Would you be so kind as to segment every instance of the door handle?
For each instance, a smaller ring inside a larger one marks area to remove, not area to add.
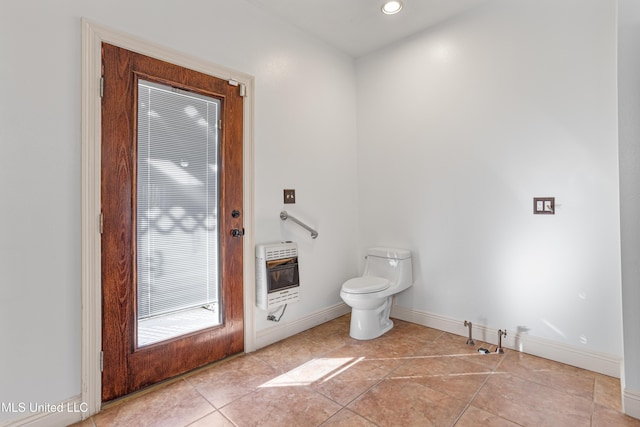
[[[235,238],[241,237],[244,236],[245,232],[244,228],[241,229],[235,228],[231,230],[231,236]]]

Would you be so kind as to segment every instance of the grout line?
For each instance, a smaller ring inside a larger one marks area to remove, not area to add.
[[[475,399],[488,382],[492,375],[496,374],[498,369],[501,365],[507,356],[506,354],[498,363],[493,369],[487,376],[481,385],[476,391],[470,399],[463,410],[460,413],[452,425],[455,426],[466,412],[472,404]],[[498,414],[492,414],[501,418]]]
[[[590,426],[592,426],[593,427],[595,411],[595,404],[597,388],[597,384],[598,380],[597,377],[594,377],[592,401],[591,403],[591,407]]]
[[[211,405],[213,409],[213,411],[206,414],[200,418],[193,421],[188,424],[185,425],[185,427],[186,427],[190,426],[211,415],[217,412],[219,412],[216,408],[215,410],[215,406]],[[211,404],[208,400],[206,401]]]

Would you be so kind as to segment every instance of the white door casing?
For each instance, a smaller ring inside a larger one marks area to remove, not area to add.
[[[100,157],[101,135],[101,107],[100,88],[101,66],[101,44],[105,42],[149,56],[224,79],[233,80],[247,87],[244,105],[243,150],[244,154],[243,163],[244,174],[243,181],[244,203],[243,210],[245,234],[243,256],[245,261],[243,273],[244,289],[244,344],[245,352],[255,351],[255,324],[254,320],[255,280],[254,248],[255,244],[254,221],[254,179],[254,143],[253,139],[254,117],[254,77],[190,56],[154,44],[104,27],[82,18],[82,159],[81,218],[82,270],[81,274],[82,334],[81,401],[86,404],[87,411],[82,416],[86,418],[100,411],[101,403],[101,288],[100,185],[101,161]]]

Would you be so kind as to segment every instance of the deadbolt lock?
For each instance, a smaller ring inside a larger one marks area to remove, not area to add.
[[[241,229],[235,228],[231,230],[231,236],[235,238],[242,237],[245,233],[244,228]]]

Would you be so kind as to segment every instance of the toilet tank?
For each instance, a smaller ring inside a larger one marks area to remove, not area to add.
[[[412,283],[411,251],[403,249],[379,247],[367,249],[367,259],[365,265],[365,270],[362,276],[374,276],[384,278],[396,284],[401,283]]]

